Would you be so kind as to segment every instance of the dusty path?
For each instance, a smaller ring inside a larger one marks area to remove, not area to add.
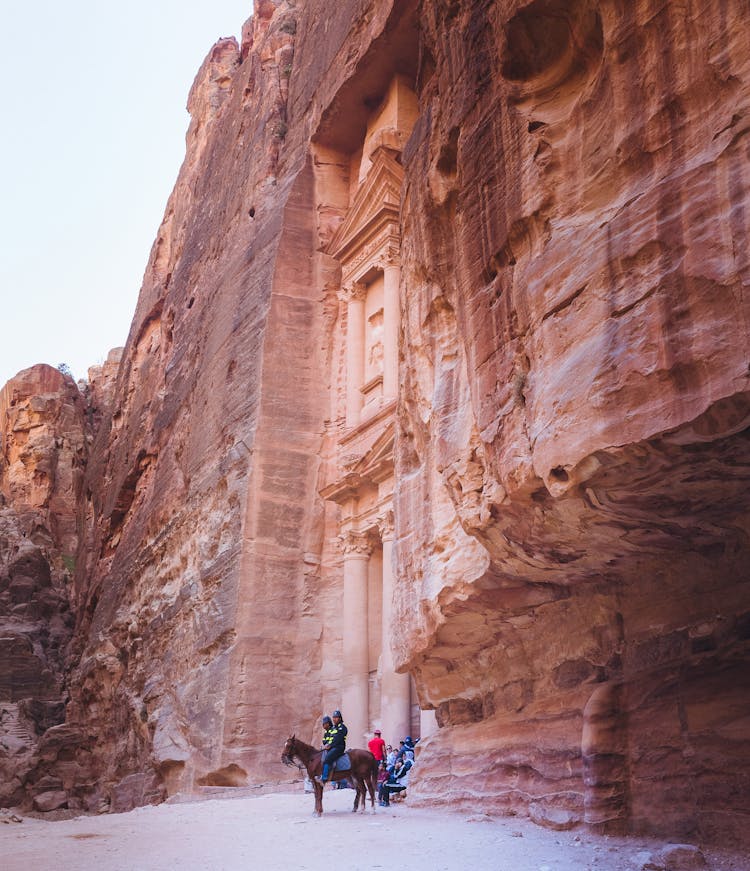
[[[496,819],[415,809],[402,804],[356,816],[351,813],[352,791],[328,791],[325,796],[326,813],[321,820],[311,817],[312,796],[299,793],[204,801],[141,808],[125,814],[84,817],[55,822],[26,819],[21,823],[0,825],[0,870],[7,871],[198,871],[330,871],[335,868],[357,871],[384,869],[420,871],[639,871],[659,844],[649,841],[593,837],[584,833],[547,831],[520,819]],[[712,871],[750,871],[750,862],[734,853],[710,854]]]

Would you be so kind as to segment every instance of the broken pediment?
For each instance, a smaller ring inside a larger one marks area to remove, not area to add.
[[[340,503],[350,499],[356,491],[368,486],[375,487],[393,474],[394,425],[391,420],[380,433],[369,448],[355,463],[347,465],[345,473],[335,481],[320,491],[321,496],[325,499]]]
[[[403,169],[396,159],[393,151],[381,146],[372,156],[372,166],[364,181],[358,189],[346,217],[328,247],[328,252],[343,264],[353,259],[360,250],[376,238],[398,232],[400,209],[401,186],[403,178]]]

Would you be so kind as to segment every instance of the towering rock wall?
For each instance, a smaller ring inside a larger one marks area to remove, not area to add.
[[[721,838],[742,836],[748,813],[748,496],[748,264],[747,255],[749,57],[743,24],[747,3],[637,3],[539,0],[529,3],[424,4],[422,115],[407,151],[402,215],[406,260],[398,486],[400,661],[415,671],[423,702],[436,706],[441,730],[422,751],[416,789],[424,800],[493,805],[560,826],[576,822]]]
[[[242,45],[226,39],[214,45],[192,88],[186,158],[155,242],[114,391],[112,413],[104,414],[88,467],[85,514],[89,536],[79,553],[76,663],[71,676],[68,724],[93,751],[74,799],[86,807],[119,809],[202,786],[256,783],[284,778],[278,762],[280,727],[316,740],[322,703],[338,704],[341,673],[340,569],[341,555],[330,545],[331,519],[319,494],[328,447],[329,371],[336,307],[337,265],[319,251],[330,217],[319,208],[310,138],[330,104],[388,22],[390,4],[342,3],[333,17],[312,5],[262,0],[244,29]],[[381,56],[373,93],[381,96],[392,76],[392,53]],[[367,112],[357,109],[357,124],[363,126]]]
[[[116,810],[196,787],[277,781],[281,731],[314,738],[322,705],[337,704],[343,675],[342,556],[335,545],[340,509],[320,496],[335,464],[346,380],[340,264],[328,251],[362,172],[368,123],[394,80],[416,95],[417,119],[408,143],[385,137],[369,144],[401,167],[399,394],[395,415],[395,570],[391,640],[396,664],[413,675],[421,708],[436,710],[439,731],[422,742],[409,799],[526,813],[546,825],[632,829],[742,839],[748,812],[748,402],[746,256],[748,49],[743,0],[668,3],[540,0],[395,2],[258,0],[240,44],[226,39],[214,45],[191,90],[187,155],[151,254],[127,346],[90,389],[89,416],[96,431],[78,508],[81,534],[72,597],[76,616],[66,721],[48,732],[39,772],[78,806]]]

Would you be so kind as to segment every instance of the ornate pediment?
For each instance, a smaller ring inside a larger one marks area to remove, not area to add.
[[[324,499],[341,503],[355,496],[358,490],[369,487],[377,487],[378,483],[388,478],[393,472],[394,424],[391,420],[362,457],[354,464],[343,469],[340,478],[320,491]]]
[[[398,233],[400,214],[400,203],[403,169],[389,149],[380,147],[372,156],[372,166],[356,193],[346,217],[327,248],[328,252],[344,265],[355,257],[361,248],[368,245],[375,238],[381,236],[385,239]]]

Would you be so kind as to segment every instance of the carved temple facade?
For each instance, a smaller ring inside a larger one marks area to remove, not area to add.
[[[333,515],[330,549],[339,556],[340,571],[332,571],[328,583],[341,583],[341,704],[349,729],[351,746],[362,746],[377,727],[389,743],[428,732],[434,722],[434,712],[420,712],[410,675],[395,672],[390,641],[395,574],[393,497],[394,483],[394,423],[398,392],[398,345],[400,310],[402,304],[400,203],[403,172],[399,157],[417,116],[416,97],[404,77],[394,77],[381,104],[371,112],[362,146],[349,154],[319,146],[315,155],[320,204],[328,197],[328,210],[335,213],[339,222],[324,251],[331,258],[338,304],[330,376],[331,414],[331,448],[327,479],[321,493]]]

